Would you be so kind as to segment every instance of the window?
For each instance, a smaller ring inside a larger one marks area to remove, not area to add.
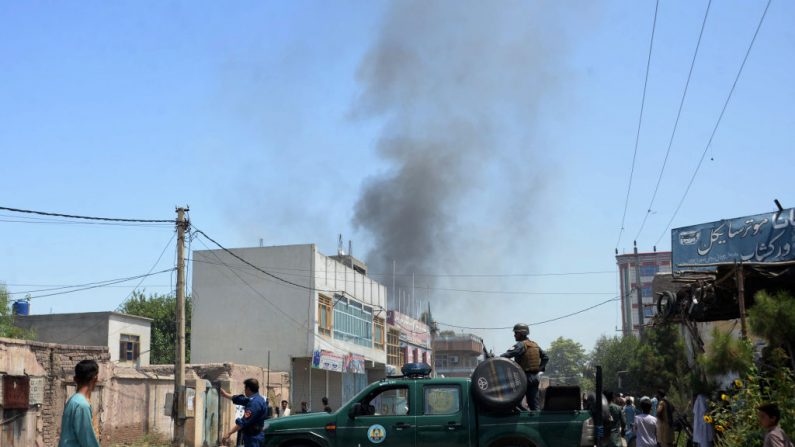
[[[374,323],[374,331],[373,336],[374,340],[374,344],[377,349],[383,350],[385,345],[384,342],[385,342],[384,337],[385,322],[383,318],[375,317],[373,321]]]
[[[381,388],[374,391],[367,396],[361,403],[363,407],[369,406],[369,410],[368,415],[385,416],[400,416],[409,414],[409,410],[408,387],[404,386],[398,386],[400,387]]]
[[[446,415],[458,413],[460,410],[460,387],[456,385],[435,385],[433,386],[424,386],[424,415]]]
[[[334,321],[333,330],[334,338],[340,340],[351,342],[367,347],[372,347],[373,341],[373,319],[372,308],[364,305],[354,300],[349,300],[340,296],[335,296],[335,304],[333,307],[333,315]]]
[[[641,265],[640,272],[642,277],[654,276],[659,270],[659,267],[656,265]]]
[[[332,321],[331,302],[331,298],[323,295],[319,295],[318,302],[318,330],[321,335],[331,336]]]
[[[399,340],[399,331],[395,329],[389,328],[387,335],[387,363],[391,365],[399,367],[402,366],[400,351]]]
[[[120,337],[120,349],[119,360],[123,362],[127,361],[134,362],[139,358],[140,352],[140,337],[136,335],[121,334]]]
[[[655,309],[653,305],[651,306],[644,306],[643,310],[644,316],[645,318],[649,318],[653,317],[655,313]]]

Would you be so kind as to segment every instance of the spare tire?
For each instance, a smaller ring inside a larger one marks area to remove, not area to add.
[[[471,377],[471,388],[475,402],[484,410],[497,412],[510,411],[519,406],[526,393],[527,385],[526,375],[520,366],[512,360],[505,358],[497,357],[487,359],[476,367]]]

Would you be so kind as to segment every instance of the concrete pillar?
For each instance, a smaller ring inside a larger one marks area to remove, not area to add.
[[[219,437],[218,442],[220,443],[222,437],[231,430],[235,420],[235,409],[231,401],[219,395]],[[231,394],[235,394],[233,390],[233,386],[232,379],[227,372],[224,372],[218,376],[217,381],[214,385],[219,385],[221,389],[225,390]]]
[[[185,420],[185,445],[191,447],[202,447],[204,430],[204,416],[205,410],[204,399],[204,395],[206,388],[205,381],[197,376],[193,370],[188,370],[185,377],[186,388],[194,390],[195,394],[193,405],[193,414]]]

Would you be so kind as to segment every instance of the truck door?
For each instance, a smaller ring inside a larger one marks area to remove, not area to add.
[[[461,386],[457,384],[437,384],[429,383],[422,385],[417,417],[417,447],[436,447],[448,445],[463,446],[470,446],[470,428],[468,424],[466,403],[462,396]]]
[[[411,410],[412,406],[409,386],[405,384],[395,384],[380,387],[367,394],[359,401],[366,414],[356,416],[343,426],[338,419],[336,446],[341,447],[357,447],[372,446],[395,447],[415,447],[416,417]]]

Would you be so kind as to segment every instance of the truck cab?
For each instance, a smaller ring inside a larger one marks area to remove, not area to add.
[[[399,377],[388,377],[369,385],[350,401],[333,413],[312,413],[268,421],[265,425],[265,447],[360,447],[364,446],[417,447],[462,446],[481,447],[552,447],[593,445],[593,425],[590,412],[581,408],[559,408],[532,412],[516,409],[510,411],[492,412],[481,409],[474,399],[469,378],[429,378],[430,367],[410,367],[409,374]]]

